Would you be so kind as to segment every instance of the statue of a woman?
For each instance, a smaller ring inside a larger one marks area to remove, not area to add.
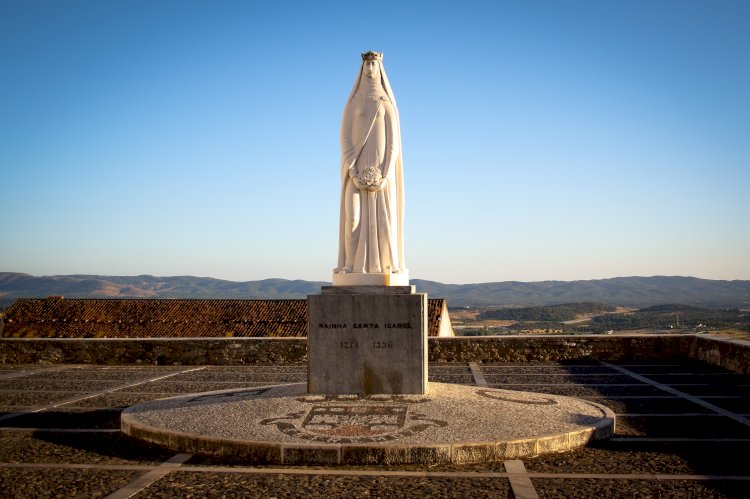
[[[408,272],[405,267],[403,247],[403,179],[399,117],[395,99],[382,64],[382,53],[368,52],[362,54],[362,65],[344,110],[340,137],[342,150],[341,167],[342,186],[338,265],[334,271],[333,285],[371,284],[378,285],[408,285]]]

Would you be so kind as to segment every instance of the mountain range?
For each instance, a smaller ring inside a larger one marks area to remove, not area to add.
[[[750,280],[713,280],[679,276],[653,276],[649,277],[621,277],[591,280],[522,282],[514,281],[468,284],[448,284],[411,278],[418,292],[426,292],[430,297],[447,299],[449,307],[530,306],[592,301],[624,306],[640,307],[666,303],[685,304],[717,308],[750,308]],[[68,275],[54,276],[34,276],[22,273],[0,272],[0,307],[8,307],[16,298],[60,295],[71,298],[136,298],[277,299],[301,298],[320,292],[320,287],[331,283],[320,281],[270,279],[242,282],[230,281],[204,277],[184,276],[159,277],[147,275],[131,276]]]

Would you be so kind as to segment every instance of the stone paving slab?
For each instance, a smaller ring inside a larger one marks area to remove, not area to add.
[[[427,395],[391,395],[353,396],[307,395],[305,383],[201,393],[139,403],[123,411],[121,429],[126,434],[182,452],[218,455],[241,455],[249,462],[339,464],[456,463],[487,462],[572,449],[594,440],[611,437],[614,430],[614,413],[604,406],[583,400],[560,396],[431,382]]]

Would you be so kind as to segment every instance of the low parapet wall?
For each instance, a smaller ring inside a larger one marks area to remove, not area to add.
[[[572,335],[558,336],[546,335],[524,336],[468,337],[443,338],[439,341],[430,343],[430,361],[439,362],[475,362],[480,363],[503,362],[564,361],[588,358],[609,361],[624,361],[663,360],[679,357],[688,357],[695,340],[692,335],[634,335],[630,336]]]
[[[43,338],[39,339],[0,339],[0,363],[105,364],[113,365],[132,364],[177,365],[250,365],[305,364],[307,357],[307,338],[219,338],[125,339],[97,339]]]
[[[717,365],[736,372],[744,374],[750,374],[750,342],[742,340],[732,340],[723,338],[700,336],[696,336],[694,349],[691,352],[690,357],[699,360],[712,364]]]
[[[627,335],[513,336],[429,338],[429,362],[434,363],[569,361],[580,359],[593,359],[618,362],[627,361],[658,361],[681,357],[704,361],[746,374],[750,374],[750,342],[724,340],[707,336],[683,335]],[[226,338],[122,339],[66,339],[0,339],[0,363],[13,364],[41,363],[82,364],[240,365],[307,364],[307,338]]]

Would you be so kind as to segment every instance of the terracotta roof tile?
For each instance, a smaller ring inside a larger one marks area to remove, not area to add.
[[[51,297],[46,299],[19,299],[5,312],[3,337],[139,338],[177,337],[307,337],[307,304],[305,299],[271,300],[175,299],[67,299]],[[428,299],[428,335],[437,336],[445,299]]]

